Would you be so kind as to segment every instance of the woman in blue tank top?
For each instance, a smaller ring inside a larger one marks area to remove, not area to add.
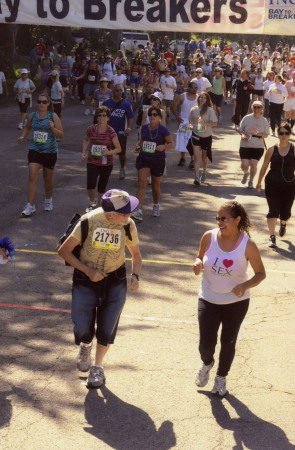
[[[198,314],[200,338],[199,348],[202,364],[196,379],[197,386],[203,387],[209,382],[209,373],[214,364],[214,354],[217,341],[218,330],[221,324],[221,347],[217,372],[212,393],[222,396],[226,395],[226,378],[234,358],[236,342],[239,330],[248,310],[250,293],[249,289],[259,284],[265,277],[265,271],[257,245],[249,238],[249,231],[251,224],[248,216],[243,206],[236,201],[228,201],[219,208],[216,219],[218,227],[205,233],[202,237],[198,254],[193,266],[194,275],[199,275],[202,269],[203,274],[199,296]],[[248,261],[255,273],[249,280],[247,274]]]
[[[63,131],[61,122],[57,114],[53,113],[52,103],[49,97],[44,94],[40,94],[37,101],[38,107],[38,112],[32,112],[22,133],[18,139],[18,143],[22,144],[31,131],[32,140],[29,149],[28,158],[29,170],[28,193],[28,201],[21,215],[27,218],[36,212],[35,202],[39,173],[42,165],[43,169],[43,175],[45,191],[45,202],[44,207],[45,211],[51,211],[53,208],[52,200],[53,186],[53,176],[54,168],[57,158],[57,139],[62,139],[63,135]]]

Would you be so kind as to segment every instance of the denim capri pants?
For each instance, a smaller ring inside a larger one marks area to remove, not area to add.
[[[127,285],[125,264],[118,269],[111,273],[105,278],[98,282],[93,282],[83,273],[75,269],[73,275],[72,298],[72,312],[71,316],[74,324],[74,330],[75,342],[78,346],[81,343],[91,343],[95,334],[99,344],[106,346],[114,343],[120,316],[124,306],[126,298]],[[95,333],[95,320],[97,324]]]

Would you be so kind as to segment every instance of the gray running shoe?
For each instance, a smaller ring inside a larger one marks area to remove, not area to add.
[[[253,183],[254,182],[250,181],[248,183],[248,188],[250,189],[254,189]]]
[[[92,344],[87,346],[86,347],[84,343],[81,343],[79,352],[77,360],[77,368],[82,372],[86,372],[90,369],[91,363],[91,356]]]
[[[87,379],[87,387],[90,388],[98,388],[104,384],[106,379],[104,374],[104,370],[102,366],[97,367],[99,366],[92,365],[90,369],[90,372]]]
[[[226,386],[226,377],[218,376],[218,374],[215,378],[214,386],[212,390],[211,389],[211,393],[216,394],[220,396],[222,396],[226,395],[227,391]]]
[[[125,169],[124,168],[120,168],[119,179],[121,180],[125,179]]]
[[[201,177],[201,183],[204,183],[206,180],[206,172],[203,171]]]
[[[245,172],[241,181],[242,184],[246,184],[247,180],[249,176],[249,172],[246,173]]]
[[[196,186],[200,186],[200,181],[198,176],[196,176],[194,182],[194,183]]]
[[[208,383],[210,371],[214,365],[214,359],[210,365],[206,365],[203,363],[199,371],[195,381],[196,385],[200,387],[204,387]]]
[[[134,210],[131,216],[132,218],[133,219],[140,222],[143,220],[143,215],[142,211],[143,210],[138,209]]]
[[[159,205],[154,204],[153,207],[153,217],[158,217],[160,216]]]

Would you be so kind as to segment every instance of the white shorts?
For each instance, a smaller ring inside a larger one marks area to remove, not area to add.
[[[287,112],[290,112],[291,110],[295,111],[295,98],[290,98],[285,100],[283,110]]]

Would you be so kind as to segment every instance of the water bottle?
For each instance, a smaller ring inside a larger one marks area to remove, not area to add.
[[[107,163],[107,155],[103,154],[102,157],[102,165],[106,165]]]

